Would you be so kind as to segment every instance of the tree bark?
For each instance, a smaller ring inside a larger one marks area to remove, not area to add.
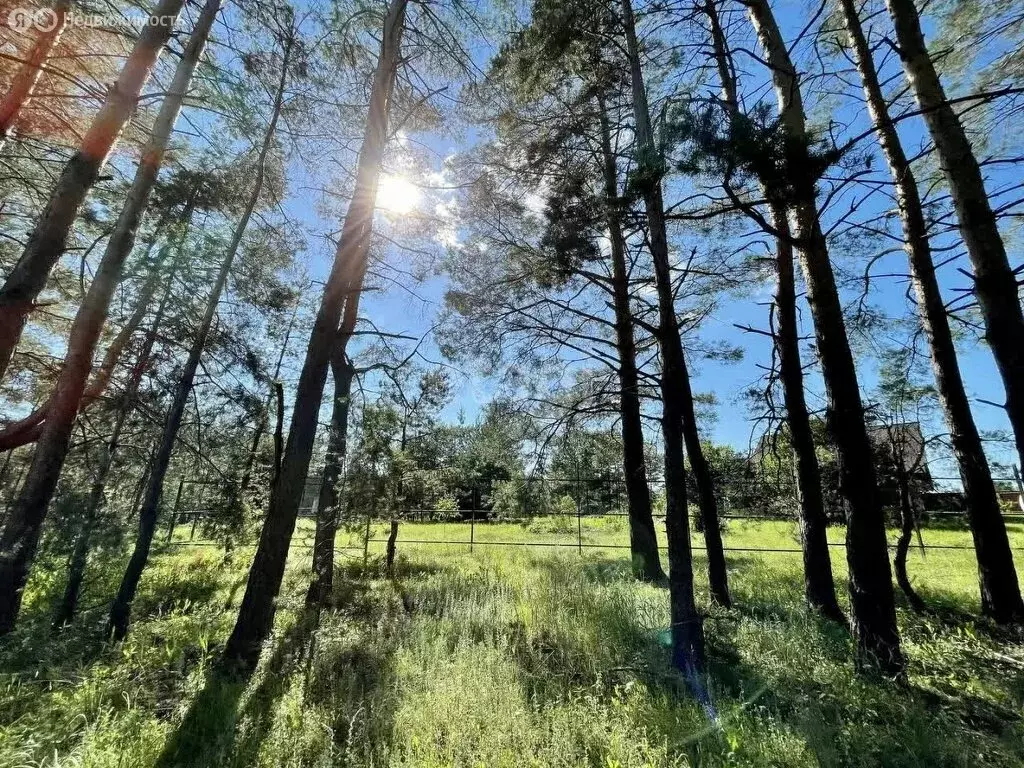
[[[257,661],[262,643],[271,631],[275,609],[274,604],[283,576],[302,491],[308,471],[330,356],[338,340],[339,324],[344,306],[343,330],[354,327],[367,259],[381,162],[388,135],[387,127],[391,93],[398,64],[407,0],[391,0],[384,24],[380,53],[372,84],[368,117],[358,164],[355,187],[332,268],[310,338],[298,385],[280,480],[274,488],[236,623],[225,650],[225,656],[251,668]]]
[[[842,308],[817,210],[816,197],[817,177],[811,175],[812,162],[797,74],[767,0],[748,0],[748,12],[770,67],[779,107],[780,122],[786,138],[785,153],[792,193],[789,207],[804,274],[829,406],[829,426],[838,457],[841,493],[847,505],[847,555],[853,632],[857,643],[857,664],[860,669],[878,668],[885,675],[902,676],[906,671],[898,632],[884,520],[854,361],[846,332]]]
[[[612,284],[618,366],[620,415],[623,446],[624,478],[629,510],[631,560],[634,576],[643,581],[658,582],[666,578],[660,562],[647,474],[632,312],[630,301],[625,239],[622,228],[618,175],[605,103],[602,97],[598,104],[601,127],[605,202],[605,218],[609,233],[612,270]]]
[[[276,484],[280,475],[283,452],[284,399],[283,384],[278,380],[274,382],[274,391],[276,403],[276,419],[274,435],[274,452],[273,463],[272,484]]]
[[[332,407],[331,426],[326,456],[324,475],[319,493],[313,553],[313,580],[307,593],[306,605],[326,605],[333,589],[335,541],[340,510],[339,484],[347,450],[347,434],[351,388],[355,370],[351,362],[342,354],[332,356],[331,364],[334,381],[334,399]]]
[[[661,185],[657,175],[658,160],[650,124],[649,110],[640,59],[631,0],[621,1],[630,72],[637,152],[637,165],[645,181],[642,190],[649,228],[650,248],[657,288],[659,315],[659,337],[661,360],[662,430],[664,445],[666,512],[669,570],[670,612],[672,627],[672,662],[694,686],[705,665],[705,644],[703,622],[694,600],[692,557],[688,519],[686,480],[683,446],[682,413],[678,398],[681,388],[680,379],[685,373],[679,328],[674,306]]]
[[[712,474],[704,453],[697,427],[694,400],[684,353],[680,356],[681,372],[679,379],[679,388],[676,393],[681,411],[683,437],[697,489],[701,527],[708,561],[710,595],[713,603],[726,608],[731,606],[722,536]]]
[[[386,543],[385,566],[385,572],[390,577],[394,577],[394,566],[396,554],[396,547],[399,530],[399,524],[398,520],[392,519],[390,523],[390,532]]]
[[[914,174],[889,113],[863,27],[852,0],[840,0],[871,117],[893,179],[922,327],[929,342],[932,366],[939,396],[961,475],[979,570],[979,585],[983,612],[999,624],[1024,621],[1024,607],[1005,525],[981,439],[975,423],[959,367],[956,350],[931,253],[926,221]]]
[[[174,123],[219,5],[219,0],[209,0],[177,70],[167,97],[162,105],[127,199],[92,282],[72,325],[66,358],[55,388],[26,482],[15,503],[11,518],[0,536],[0,635],[12,629],[20,609],[21,593],[27,580],[49,504],[54,492],[69,447],[71,434],[91,368],[97,341],[107,318],[111,298],[119,281],[125,260],[132,249],[136,232],[158,172]]]
[[[777,324],[773,332],[773,341],[779,361],[779,372],[796,470],[799,521],[804,569],[805,597],[809,606],[828,618],[846,624],[837,600],[827,539],[827,519],[825,514],[821,479],[805,397],[803,370],[799,346],[792,238],[785,204],[762,178],[761,188],[769,203],[771,223],[776,232],[776,284],[775,303]],[[736,82],[725,37],[714,0],[705,0],[704,10],[709,19],[712,42],[725,105],[731,121],[740,116]]]
[[[974,271],[974,289],[986,329],[985,337],[994,355],[1006,392],[1005,410],[1013,429],[1018,456],[1024,464],[1024,344],[1024,314],[1021,309],[1016,272],[1011,267],[985,187],[980,166],[964,129],[945,93],[924,40],[917,9],[913,0],[885,0],[895,27],[899,54],[907,77],[935,145],[959,221],[960,231]]]
[[[37,221],[22,255],[0,289],[0,381],[4,377],[28,317],[40,292],[44,289],[50,272],[64,251],[75,218],[89,191],[97,180],[100,171],[137,104],[140,93],[173,29],[174,23],[184,0],[161,0],[153,13],[161,22],[145,25],[116,83],[110,88],[106,99],[75,155],[69,160],[52,191],[48,204]]]
[[[915,524],[915,518],[910,489],[910,480],[907,472],[901,468],[898,472],[898,484],[901,527],[900,534],[897,541],[894,559],[894,569],[897,582],[913,610],[917,613],[926,613],[925,603],[913,587],[909,579],[906,566],[907,558]]]
[[[46,63],[64,31],[67,23],[67,14],[71,4],[70,0],[56,0],[52,8],[53,18],[53,26],[49,30],[42,32],[14,79],[5,97],[0,103],[0,152],[12,134],[14,125],[23,109],[28,105]]]
[[[103,394],[127,344],[147,314],[161,275],[160,268],[163,260],[162,256],[151,263],[148,277],[139,293],[134,311],[106,348],[102,361],[95,368],[81,396],[79,408],[80,414]],[[28,416],[9,424],[0,431],[0,450],[8,450],[37,441],[42,433],[46,417],[54,395],[50,395],[44,404],[34,409]],[[165,225],[165,220],[161,220],[156,226],[142,262],[146,262]],[[189,202],[180,218],[187,225],[191,218],[192,206]]]
[[[240,501],[249,487],[252,471],[262,438],[268,424],[268,412],[275,395],[273,390],[268,397],[263,411],[260,415],[246,459],[239,483],[238,490],[238,496]],[[279,378],[281,369],[291,335],[298,314],[298,305],[296,305],[285,334],[275,367],[273,377],[275,383]]]
[[[831,566],[831,560],[827,538],[827,518],[824,507],[821,477],[805,396],[796,311],[796,299],[793,250],[785,206],[776,201],[771,204],[772,224],[781,235],[776,240],[776,261],[777,283],[775,301],[778,322],[775,331],[775,345],[778,356],[781,381],[796,470],[800,532],[804,567],[805,597],[811,607],[832,620],[845,624],[846,620],[838,603]]]
[[[115,640],[122,640],[127,634],[130,618],[131,605],[148,558],[156,528],[162,490],[185,408],[189,398],[199,364],[219,303],[242,239],[263,189],[267,158],[271,149],[282,109],[290,59],[294,38],[289,35],[284,44],[282,65],[271,116],[256,163],[256,177],[243,214],[236,227],[207,302],[206,308],[175,389],[174,397],[166,418],[161,440],[152,460],[150,473],[139,514],[139,529],[134,549],[111,607],[108,622],[108,634]]]
[[[113,430],[109,439],[106,452],[99,465],[90,493],[79,534],[69,564],[68,582],[55,614],[52,628],[57,630],[70,623],[76,614],[89,554],[94,526],[105,500],[106,485],[119,445],[121,432],[136,399],[143,375],[148,364],[170,295],[177,264],[176,260],[166,280],[166,288],[129,378],[117,414]]]

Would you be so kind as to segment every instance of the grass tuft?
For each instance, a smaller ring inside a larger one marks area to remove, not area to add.
[[[280,599],[277,624],[256,670],[247,678],[218,667],[218,654],[231,628],[247,555],[240,549],[230,562],[210,547],[172,548],[159,553],[144,578],[129,640],[118,646],[102,641],[104,610],[123,562],[114,557],[92,576],[83,599],[87,609],[72,627],[52,636],[47,616],[59,586],[52,575],[41,574],[30,586],[22,627],[0,642],[0,765],[7,766],[383,766],[584,766],[605,768],[691,766],[1015,766],[1024,763],[1024,648],[1020,636],[979,620],[972,552],[950,549],[912,557],[910,570],[935,612],[924,617],[898,610],[911,675],[905,686],[859,678],[853,671],[851,642],[845,630],[804,610],[799,555],[734,552],[728,556],[735,611],[712,609],[701,591],[709,643],[711,715],[689,697],[670,667],[658,633],[669,623],[665,589],[634,581],[622,550],[573,550],[451,546],[414,548],[400,544],[396,576],[386,576],[376,555],[340,558],[331,608],[318,615],[303,608],[309,553],[296,547]],[[793,527],[779,523],[730,523],[726,541],[733,546],[791,547]],[[516,524],[477,524],[477,542],[523,540],[533,534]],[[614,526],[589,526],[588,543],[620,543],[626,534]],[[412,539],[450,538],[453,531],[406,523],[402,535]],[[965,541],[962,529],[928,531],[941,541]],[[835,557],[836,581],[842,586],[845,565]],[[706,583],[703,561],[697,561],[697,583]]]

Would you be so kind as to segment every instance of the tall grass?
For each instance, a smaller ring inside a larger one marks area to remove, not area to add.
[[[57,577],[37,577],[22,627],[0,643],[0,766],[601,766],[866,766],[1019,765],[1024,763],[1024,643],[971,617],[977,610],[971,553],[951,550],[916,555],[910,566],[926,598],[941,611],[924,618],[899,610],[912,673],[906,687],[854,675],[850,640],[842,629],[809,615],[802,607],[799,556],[732,553],[729,559],[736,611],[708,608],[710,709],[690,699],[671,670],[658,635],[668,622],[665,590],[633,581],[623,551],[491,548],[403,546],[396,579],[385,578],[374,553],[366,565],[355,550],[339,563],[333,607],[317,616],[302,610],[309,552],[296,547],[282,594],[277,624],[257,670],[247,679],[216,667],[217,651],[230,629],[245,574],[245,552],[226,562],[212,547],[172,548],[158,555],[144,580],[132,633],[120,647],[100,642],[104,604],[121,563],[112,561],[95,575],[84,598],[87,610],[76,625],[51,638],[46,620]],[[793,546],[792,530],[784,524],[731,525],[726,542],[778,548]],[[477,526],[484,541],[534,536],[524,526]],[[406,539],[442,538],[428,526],[403,525]],[[590,528],[591,542],[611,542],[622,530]],[[962,531],[927,531],[935,540],[966,541]],[[846,572],[836,549],[837,580]]]

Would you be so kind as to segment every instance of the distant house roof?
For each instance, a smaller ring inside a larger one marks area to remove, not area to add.
[[[868,436],[875,451],[887,457],[891,455],[894,462],[902,454],[903,464],[918,481],[931,485],[933,481],[930,474],[925,447],[925,441],[919,422],[902,422],[904,423],[868,425]]]
[[[919,485],[930,487],[934,484],[929,470],[924,438],[919,422],[906,422],[888,425],[876,424],[868,424],[868,437],[879,458],[888,457],[894,449],[901,450],[905,466],[911,470],[913,476]],[[754,467],[760,466],[764,458],[772,453],[775,434],[766,432],[759,439],[747,461]]]

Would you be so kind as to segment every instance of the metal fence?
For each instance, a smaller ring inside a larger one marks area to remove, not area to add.
[[[486,495],[479,492],[469,494],[476,503],[466,509],[405,508],[379,514],[368,508],[365,512],[343,514],[343,521],[349,528],[362,530],[359,545],[341,548],[368,552],[371,546],[386,544],[388,538],[373,535],[374,525],[386,524],[393,519],[406,523],[439,523],[460,531],[461,536],[438,538],[398,538],[399,545],[460,547],[472,553],[479,547],[528,547],[574,549],[581,554],[589,550],[629,550],[629,543],[595,542],[585,533],[592,524],[602,520],[628,518],[623,483],[620,478],[589,479],[548,477],[542,480],[573,498],[574,507],[570,512],[552,509],[522,510],[520,514],[496,515],[494,509],[478,505]],[[169,511],[165,541],[172,546],[215,544],[217,539],[203,534],[209,523],[216,523],[216,512],[209,502],[216,494],[216,483],[181,479],[177,485],[172,506]],[[956,550],[973,551],[963,512],[932,510],[926,512],[914,546],[926,550]],[[795,523],[795,516],[756,514],[729,506],[729,494],[723,494],[719,517],[725,522],[725,552],[801,554],[795,539],[792,547],[730,546],[729,541],[729,521],[781,521]],[[938,524],[945,528],[963,520],[964,544],[928,543],[928,533]],[[300,503],[299,516],[307,519],[315,516],[320,478],[311,478],[307,483]],[[513,541],[495,539],[478,533],[494,528],[496,524],[521,524],[525,538]],[[565,520],[557,530],[568,539],[563,541],[547,541],[544,534],[530,535],[529,525],[546,520]],[[1012,526],[1024,524],[1024,511],[1006,511],[1003,519]],[[293,547],[312,548],[311,530],[309,536],[296,536]],[[1018,504],[1018,493],[1001,493],[1004,500]],[[699,533],[695,533],[692,549],[704,551]],[[665,514],[656,508],[653,515],[656,521],[664,521]],[[845,542],[830,542],[829,547],[844,548]],[[659,541],[665,541],[663,525],[659,525]],[[187,540],[180,532],[183,525],[188,527]],[[1013,551],[1024,552],[1023,541]],[[691,518],[697,509],[691,505]]]

